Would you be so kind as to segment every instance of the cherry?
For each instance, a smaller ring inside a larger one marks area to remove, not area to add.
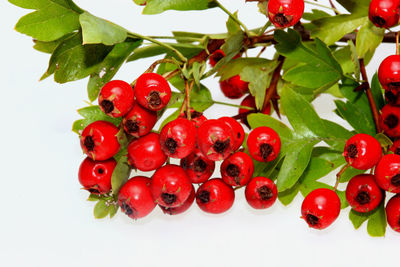
[[[346,198],[349,204],[355,211],[363,213],[371,211],[378,207],[381,202],[383,198],[383,194],[381,190],[375,181],[375,176],[370,174],[361,174],[353,177],[349,182],[346,189]]]
[[[160,141],[161,147],[165,154],[170,157],[180,159],[186,157],[194,151],[196,143],[196,128],[193,123],[186,119],[182,118],[178,118],[166,124],[162,129],[160,133]]]
[[[216,161],[223,160],[228,157],[233,150],[235,140],[234,138],[232,129],[226,124],[222,121],[217,120],[213,119],[214,120],[208,120],[201,125],[198,129],[198,134],[197,143],[198,147],[203,155],[207,158],[211,160]]]
[[[108,115],[114,117],[121,117],[128,113],[132,107],[134,100],[134,93],[132,87],[127,83],[123,81],[119,80],[114,80],[105,84],[102,88],[100,92],[98,102],[99,100],[99,105],[102,111]]]
[[[380,188],[387,191],[394,193],[400,193],[400,156],[395,154],[389,154],[382,157],[382,158],[376,167],[375,171],[376,181]]]
[[[306,196],[302,204],[301,211],[302,217],[307,223],[311,228],[320,229],[324,229],[331,225],[337,218],[339,216],[341,207],[341,203],[339,198],[335,191],[328,189],[324,188],[320,188],[314,190]]]
[[[202,183],[206,181],[210,178],[213,173],[215,169],[215,162],[206,158],[202,154],[197,147],[194,152],[180,161],[180,165],[186,172],[189,178],[192,183]]]
[[[117,136],[119,129],[113,124],[109,122],[105,121],[97,121],[88,125],[83,131],[80,138],[80,143],[84,153],[94,160],[106,160],[114,156],[120,149],[120,145]]]
[[[276,27],[280,28],[284,28],[292,26],[299,22],[303,14],[304,10],[304,0],[269,0],[268,5],[268,16],[270,20]]]
[[[222,121],[226,124],[232,129],[234,138],[234,142],[233,151],[237,151],[241,146],[243,142],[245,137],[245,133],[243,128],[240,124],[239,122],[238,122],[234,119],[230,117],[222,117],[217,120]]]
[[[209,180],[200,186],[197,191],[196,196],[196,202],[201,209],[206,212],[216,214],[222,213],[228,210],[232,207],[235,198],[235,194],[233,188],[225,183],[222,179],[215,178],[210,180]]]
[[[265,177],[253,177],[247,185],[245,191],[245,196],[247,201],[249,205],[255,209],[266,209],[272,206],[275,202],[277,198],[278,193],[277,191],[277,187],[273,181]]]
[[[378,72],[378,77],[381,84],[383,88],[387,91],[395,90],[397,92],[400,87],[400,55],[393,55],[386,57],[381,63]]]
[[[78,175],[80,184],[88,191],[93,194],[103,194],[107,193],[111,191],[111,180],[112,174],[117,163],[113,158],[109,159],[105,161],[94,161],[88,157],[81,163],[79,170],[79,174]]]
[[[241,79],[239,75],[236,75],[226,80],[220,82],[220,88],[224,95],[228,98],[233,99],[237,99],[241,97],[246,93],[249,91],[249,83],[242,80]]]
[[[138,219],[146,216],[153,211],[156,205],[150,190],[149,186],[152,180],[143,176],[137,176],[128,180],[121,188],[118,195],[118,203],[124,213],[133,219]]]
[[[145,135],[149,133],[157,122],[157,113],[144,108],[138,104],[134,103],[132,108],[124,118],[122,122],[125,131],[129,134],[137,138]]]
[[[369,8],[369,18],[375,26],[385,28],[389,28],[398,24],[399,18],[399,0],[371,0]]]
[[[243,152],[236,152],[223,161],[220,168],[221,174],[223,179],[226,184],[233,186],[242,186],[247,184],[251,178],[253,174],[254,170],[254,166],[253,161],[249,155]]]
[[[159,206],[165,214],[173,215],[177,215],[183,213],[189,209],[193,203],[195,198],[195,190],[192,184],[192,188],[189,196],[187,200],[185,200],[183,204],[181,206],[174,208],[167,208],[159,205]]]
[[[395,154],[400,155],[400,139],[395,141],[394,140],[393,144],[389,150]]]
[[[400,137],[400,107],[398,107],[390,105],[386,105],[382,108],[381,113],[380,121],[383,131],[390,137]]]
[[[164,164],[167,159],[167,157],[162,150],[159,140],[160,139],[159,134],[155,133],[150,133],[140,138],[132,141],[131,141],[127,148],[128,152],[128,156],[129,162],[133,167],[142,171],[151,171],[156,169],[160,167]]]
[[[394,231],[399,232],[400,232],[400,194],[393,196],[388,202],[386,206],[386,209],[387,221],[389,225]]]
[[[152,177],[152,181],[150,187],[151,191],[156,202],[160,205],[164,207],[171,208],[175,208],[181,206],[188,198],[192,189],[192,185],[184,170],[180,166],[168,164],[156,170]]]
[[[208,119],[203,115],[204,114],[193,109],[190,109],[191,119],[191,121],[196,127],[197,128],[204,122]],[[178,116],[181,118],[187,118],[187,111],[184,111],[184,113]]]
[[[244,106],[252,108],[255,110],[256,108],[255,98],[251,95],[249,94],[243,99],[240,105],[240,106]],[[264,110],[262,112],[263,114],[270,115],[271,113],[271,107],[269,103]],[[248,112],[252,110],[241,108],[239,108],[238,114],[248,113]],[[247,121],[247,118],[245,118],[241,120],[242,122],[243,123],[249,127],[249,125]]]
[[[279,135],[271,128],[264,126],[255,129],[250,132],[247,139],[247,144],[249,151],[250,155],[256,160],[262,162],[267,162],[275,160],[278,156],[280,151],[281,145],[281,141]]]
[[[134,92],[135,92],[136,101],[141,105],[147,109],[157,111],[163,109],[168,103],[171,97],[171,91],[170,87],[168,83],[164,77],[158,74],[154,73],[144,73],[137,79]]]
[[[378,163],[382,156],[382,149],[380,143],[373,137],[367,134],[356,134],[347,141],[345,146],[343,155],[348,163],[354,168],[361,170],[365,170],[369,169],[373,167]]]

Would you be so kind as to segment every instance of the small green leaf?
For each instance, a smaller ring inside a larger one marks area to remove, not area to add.
[[[133,54],[129,57],[127,61],[129,62],[144,58],[146,58],[160,55],[170,53],[170,50],[164,47],[158,46],[160,45],[151,44],[146,46],[135,49]],[[180,52],[185,56],[187,57],[191,57],[199,53],[204,49],[202,46],[190,44],[182,43],[165,43],[176,49]]]
[[[230,17],[229,16],[227,23],[226,21],[226,26],[229,34],[233,34],[239,31],[241,31],[241,28],[239,24]],[[238,16],[237,12],[236,12],[233,14],[236,19]]]
[[[244,68],[249,67],[255,67],[264,68],[265,70],[270,69],[274,70],[277,65],[275,61],[273,61],[263,58],[251,58],[247,57],[245,58],[238,58],[233,60],[229,62],[219,69],[218,74],[216,75],[221,76],[220,81],[223,81],[228,79],[236,75],[240,75]]]
[[[101,199],[102,199],[102,197],[98,195],[94,194],[90,194],[87,200],[88,201],[97,201]]]
[[[353,225],[355,229],[357,229],[366,221],[367,221],[370,215],[370,213],[360,213],[352,209],[351,209],[349,214],[349,218]]]
[[[370,20],[369,21],[368,19],[366,23],[362,25],[357,34],[356,43],[357,53],[359,57],[360,58],[364,58],[367,53],[370,52],[374,53],[376,48],[380,45],[382,41],[384,36],[385,30],[384,28],[379,28],[372,24]]]
[[[210,93],[209,89],[202,84],[201,84],[199,89],[195,84],[194,86],[191,93],[190,98],[190,104],[192,108],[199,112],[202,112],[209,108],[214,103]]]
[[[128,162],[128,160],[127,155],[120,157],[114,170],[111,178],[112,190],[112,191],[114,195],[118,195],[118,193],[122,185],[125,184],[129,177],[131,170],[131,168]]]
[[[106,201],[104,200],[99,200],[95,206],[94,209],[94,217],[97,219],[101,219],[106,217],[109,213],[109,207],[111,206],[106,205]]]
[[[177,119],[180,113],[180,110],[178,109],[175,111],[165,119],[163,121],[161,125],[160,126],[159,130],[160,130],[169,122],[173,120]]]
[[[209,3],[209,0],[148,0],[145,1],[146,5],[143,11],[143,14],[151,15],[152,14],[158,14],[168,10],[176,10],[180,11],[193,10],[202,10],[210,8],[215,6],[214,2]]]
[[[109,213],[110,219],[114,217],[118,211],[119,207],[118,205],[110,205],[109,208]]]
[[[379,110],[382,109],[385,104],[385,101],[383,95],[383,89],[379,81],[377,73],[375,73],[372,79],[371,84],[371,91],[373,95],[374,99]]]
[[[78,134],[88,125],[93,122],[101,120],[110,122],[117,126],[119,126],[121,122],[121,118],[113,118],[103,113],[99,106],[95,105],[83,108],[78,110],[78,113],[85,119],[78,120],[74,123],[73,128],[72,130]]]
[[[367,226],[367,230],[370,236],[375,237],[381,237],[385,236],[387,224],[386,213],[384,205],[384,203],[382,203],[369,218]]]

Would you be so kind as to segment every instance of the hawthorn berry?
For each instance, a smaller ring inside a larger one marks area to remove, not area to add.
[[[393,55],[386,57],[381,63],[378,70],[378,78],[382,86],[386,91],[390,91],[395,90],[394,94],[398,93],[398,89],[400,89],[400,55]]]
[[[369,18],[374,25],[378,27],[385,28],[389,28],[398,24],[399,18],[399,4],[400,4],[398,0],[371,0],[369,8]]]
[[[250,155],[256,160],[262,162],[267,162],[275,160],[278,156],[280,151],[281,145],[281,141],[279,135],[271,128],[264,126],[253,129],[249,134],[247,140],[247,144],[249,151]]]
[[[375,176],[370,174],[361,174],[353,177],[349,182],[346,189],[346,198],[349,204],[355,211],[363,213],[371,211],[378,207],[381,202],[383,198],[383,194],[381,189],[375,181]]]
[[[163,109],[168,103],[171,97],[171,91],[170,87],[168,83],[164,77],[158,74],[154,73],[144,73],[137,79],[136,84],[134,89],[136,100],[139,104],[148,109],[156,111]]]
[[[191,108],[190,110],[191,120],[191,121],[196,127],[197,128],[204,122],[208,119],[203,115],[203,113],[197,111]],[[184,113],[179,115],[180,118],[187,118],[187,111],[184,111]]]
[[[265,209],[271,207],[275,202],[277,198],[278,193],[277,191],[277,187],[273,181],[265,177],[253,177],[247,185],[245,189],[245,196],[247,201],[249,205],[255,209]]]
[[[211,54],[209,58],[209,63],[213,68],[224,56],[225,58],[225,54],[223,50],[219,49],[218,49]],[[235,59],[241,57],[241,56],[240,52],[239,54],[232,58]]]
[[[243,106],[252,108],[255,110],[257,110],[254,96],[253,96],[249,94],[244,98],[240,104],[240,106]],[[261,113],[268,115],[272,114],[271,113],[271,107],[269,103],[264,110]],[[248,113],[251,110],[243,108],[239,108],[238,114]],[[243,123],[249,127],[249,125],[247,119],[248,118],[245,118],[241,120],[242,122]]]
[[[376,167],[375,172],[376,181],[380,188],[387,191],[394,193],[400,193],[400,155],[392,154],[384,155]]]
[[[398,194],[394,196],[387,202],[386,209],[387,221],[389,225],[394,231],[399,232],[400,232],[400,195]]]
[[[180,161],[180,165],[186,172],[190,181],[193,183],[202,183],[206,181],[210,178],[213,173],[215,169],[215,162],[206,158],[200,151],[197,147],[194,152]]]
[[[118,195],[118,203],[121,208],[121,211],[133,219],[138,219],[146,216],[153,211],[156,205],[152,195],[149,187],[151,182],[151,179],[141,176],[137,176],[128,180],[121,188]]]
[[[246,185],[252,177],[254,170],[254,166],[253,161],[249,155],[243,152],[236,152],[223,161],[220,168],[221,176],[225,183],[232,186],[239,186]]]
[[[347,141],[345,146],[343,155],[348,163],[354,168],[361,170],[365,170],[369,169],[373,167],[378,163],[382,156],[382,149],[380,143],[373,137],[367,134],[356,134]]]
[[[218,214],[226,211],[230,209],[234,203],[235,195],[233,188],[225,183],[222,179],[214,178],[206,182],[199,187],[196,193],[196,202],[200,208],[202,210],[208,213]]]
[[[335,191],[328,189],[324,188],[320,188],[314,190],[306,196],[302,204],[301,211],[302,217],[307,223],[311,228],[320,229],[324,229],[332,224],[336,220],[340,213],[341,203],[339,198]]]
[[[220,88],[224,95],[228,98],[233,99],[237,99],[241,97],[246,93],[249,91],[249,83],[245,81],[242,80],[239,75],[236,75],[226,80],[220,82]]]
[[[270,20],[276,27],[280,28],[284,28],[292,26],[299,22],[303,14],[304,10],[304,0],[269,0],[268,5],[268,16]]]
[[[132,108],[124,118],[122,122],[125,132],[137,138],[145,135],[149,133],[157,122],[157,113],[153,111],[143,108],[140,104],[134,103]]]
[[[164,207],[159,205],[159,206],[165,214],[173,215],[177,215],[183,213],[189,209],[193,203],[195,199],[195,190],[192,184],[192,189],[188,198],[188,199],[185,200],[183,204],[179,206],[174,208],[170,208]]]
[[[113,158],[103,161],[94,161],[88,157],[81,163],[78,175],[80,184],[88,191],[93,194],[104,194],[110,192],[111,188],[111,177],[117,163]]]
[[[189,155],[194,151],[196,144],[196,128],[193,123],[186,119],[182,118],[178,118],[166,124],[162,129],[160,133],[160,141],[161,147],[165,154],[170,157],[180,159],[185,157]]]
[[[232,129],[226,124],[222,121],[212,119],[205,122],[198,128],[197,135],[197,145],[203,155],[207,158],[211,160],[216,161],[223,160],[229,156],[233,150],[235,140],[234,138]]]
[[[128,153],[128,160],[132,167],[138,169],[142,171],[150,171],[155,170],[163,165],[166,161],[167,157],[162,150],[159,140],[160,138],[159,134],[155,133],[150,133],[138,139],[132,140],[129,144],[127,149]]]
[[[245,133],[243,128],[240,124],[239,122],[238,122],[234,119],[230,117],[222,117],[217,120],[222,121],[226,124],[232,129],[234,138],[234,142],[233,151],[237,151],[241,146],[243,143],[245,137]]]
[[[394,141],[392,146],[391,146],[389,150],[395,154],[400,155],[400,139],[395,141]]]
[[[400,106],[400,87],[397,88],[385,91],[385,99],[388,104],[396,106]]]
[[[380,121],[383,131],[390,137],[400,137],[400,107],[390,105],[386,105],[382,108],[381,113]]]
[[[99,105],[102,111],[108,115],[114,117],[121,117],[128,113],[132,107],[134,102],[134,95],[133,88],[127,83],[123,81],[119,80],[114,80],[105,84],[102,88],[100,92],[98,102],[99,100]]]
[[[180,166],[170,164],[162,167],[156,170],[152,177],[152,181],[150,185],[151,191],[156,203],[164,207],[171,208],[175,208],[181,206],[188,198],[190,194],[192,189],[192,185],[186,173]]]
[[[91,159],[96,160],[106,160],[114,156],[120,150],[120,146],[117,135],[119,130],[115,125],[109,122],[105,121],[97,121],[88,125],[83,131],[80,138],[80,143],[84,153],[88,155]]]

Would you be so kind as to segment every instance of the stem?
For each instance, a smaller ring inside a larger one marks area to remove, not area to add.
[[[262,48],[259,53],[258,53],[256,57],[259,58],[261,55],[266,49],[266,47],[262,47]]]
[[[234,191],[238,190],[246,186],[244,185],[240,186],[238,186],[234,187]]]
[[[168,73],[163,74],[163,77],[167,80],[168,80],[174,77],[178,74],[179,74],[180,70],[181,69],[176,69],[170,72],[166,72]]]
[[[224,11],[228,16],[238,24],[241,26],[248,36],[249,36],[249,31],[245,25],[229,11],[220,3],[218,2],[220,1],[214,1],[220,9]]]
[[[271,100],[277,93],[277,85],[279,81],[280,75],[281,70],[284,62],[285,61],[285,57],[281,55],[279,55],[278,59],[279,63],[275,70],[274,71],[271,81],[270,85],[266,90],[262,111],[266,108]]]
[[[336,8],[336,7],[332,1],[333,0],[329,0],[329,2],[332,8],[333,8],[336,15],[339,15],[339,13],[337,9]]]
[[[253,110],[255,109],[251,107],[238,105],[224,102],[217,101],[213,101],[214,104],[216,104],[228,106],[235,107],[248,110]]]
[[[231,117],[232,118],[236,120],[239,120],[247,118],[247,116],[253,113],[254,113],[258,112],[256,110],[252,110],[247,112],[241,113]]]
[[[268,20],[266,24],[261,28],[258,34],[259,35],[263,35],[267,29],[268,27],[272,25],[272,23]]]
[[[179,63],[177,61],[170,59],[161,59],[156,61],[143,73],[149,73],[154,72],[154,70],[159,64],[166,63],[176,64],[179,68]],[[133,88],[136,83],[137,79],[136,79],[130,84]],[[177,70],[179,70],[178,68]]]
[[[198,41],[198,42],[202,41],[202,38],[190,37],[173,36],[148,36],[149,38],[156,39],[165,39],[174,40],[187,41],[194,42]]]
[[[342,167],[342,168],[336,176],[336,182],[334,188],[336,190],[340,182],[341,177],[346,170],[350,167],[350,165],[348,162],[346,165]]]
[[[334,14],[339,14],[339,12],[334,6],[332,2],[330,0],[331,4],[331,7],[326,6],[312,1],[309,1],[305,0],[304,2],[312,5],[328,9],[332,10],[336,13]]]
[[[186,80],[185,81],[185,87],[186,101],[185,99],[186,105],[186,109],[187,119],[190,120],[191,120],[190,103],[190,96],[191,92],[194,82],[193,80],[190,84],[190,86]]]
[[[400,32],[398,32],[400,31],[396,32],[396,55],[399,55],[399,36]]]

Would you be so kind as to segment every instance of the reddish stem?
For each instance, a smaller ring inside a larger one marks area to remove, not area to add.
[[[348,162],[346,165],[342,167],[342,168],[336,176],[337,178],[336,177],[336,182],[334,188],[336,190],[340,182],[341,177],[346,170],[350,167],[350,165]]]
[[[278,59],[279,63],[275,70],[274,71],[269,88],[266,89],[266,92],[262,109],[263,110],[267,107],[271,100],[276,94],[277,96],[277,86],[279,81],[280,75],[284,61],[285,61],[285,57],[281,55],[279,55]]]

